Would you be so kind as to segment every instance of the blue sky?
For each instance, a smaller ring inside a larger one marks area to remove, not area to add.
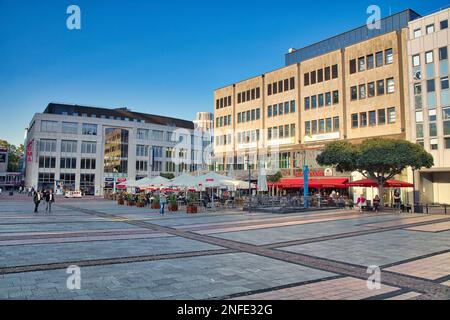
[[[43,111],[50,101],[109,107],[127,107],[136,111],[193,119],[197,111],[213,111],[213,89],[284,66],[284,55],[290,47],[299,48],[364,24],[367,18],[366,8],[374,3],[381,7],[383,17],[409,7],[421,14],[426,14],[446,5],[449,0],[419,1],[367,1],[363,0],[345,1],[264,1],[191,1],[45,0],[36,1],[0,0],[0,138],[15,144],[22,143],[24,130],[34,113]],[[81,30],[70,31],[66,27],[66,8],[74,3],[81,8]]]

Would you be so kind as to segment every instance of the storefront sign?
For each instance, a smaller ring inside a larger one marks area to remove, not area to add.
[[[340,138],[340,133],[338,132],[334,132],[330,133],[326,133],[314,135],[306,136],[304,138],[304,142],[311,142],[327,140],[338,139]]]
[[[325,175],[325,170],[323,169],[309,169],[309,177],[324,177]],[[294,176],[299,177],[303,177],[303,170],[299,169],[295,169],[297,170],[294,170]]]
[[[28,163],[32,162],[33,158],[33,141],[35,140],[30,140],[27,145],[26,151],[27,157],[27,161]]]
[[[127,178],[117,178],[116,181],[118,183],[122,183],[127,181]]]

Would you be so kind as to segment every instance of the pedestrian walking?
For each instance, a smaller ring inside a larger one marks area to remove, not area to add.
[[[51,213],[52,202],[53,204],[55,201],[55,197],[53,191],[54,190],[49,190],[51,191],[46,192],[45,196],[46,206],[46,212],[49,211],[47,212]]]
[[[160,214],[163,215],[164,215],[164,212],[165,206],[167,202],[167,198],[165,194],[166,193],[162,193],[160,197]]]
[[[395,191],[393,199],[394,199],[394,206],[398,212],[399,213],[401,213],[401,198],[400,194],[397,189],[397,191]]]
[[[367,207],[367,203],[366,199],[362,193],[358,199],[357,198],[357,203],[356,203],[359,208],[359,212],[362,213],[364,208]]]
[[[34,213],[38,213],[38,209],[40,202],[42,198],[41,199],[41,194],[39,192],[35,192],[33,198],[33,199],[35,206]]]

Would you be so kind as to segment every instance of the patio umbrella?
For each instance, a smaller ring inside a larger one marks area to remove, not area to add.
[[[185,173],[182,173],[181,175],[163,184],[166,186],[176,187],[181,188],[190,188],[197,187],[199,182],[198,178],[189,174]]]
[[[258,191],[263,192],[267,192],[268,190],[267,177],[266,172],[264,167],[261,167],[258,174],[257,187]]]
[[[387,180],[384,184],[385,189],[386,188],[412,188],[415,186],[412,184],[407,182],[396,180]],[[354,181],[346,184],[347,187],[378,187],[377,183],[370,179],[364,179],[362,180]]]

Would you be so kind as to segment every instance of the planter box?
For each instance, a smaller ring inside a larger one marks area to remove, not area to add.
[[[173,205],[169,204],[168,206],[168,210],[172,212],[174,212],[178,211],[178,207],[177,205]]]
[[[198,212],[197,207],[195,206],[187,206],[186,210],[188,211],[185,211],[189,214],[194,214]]]
[[[118,205],[124,205],[124,200],[117,200]]]
[[[136,207],[142,208],[145,207],[145,203],[139,202],[137,202],[136,205]]]
[[[151,209],[160,209],[161,208],[160,204],[151,204]]]

